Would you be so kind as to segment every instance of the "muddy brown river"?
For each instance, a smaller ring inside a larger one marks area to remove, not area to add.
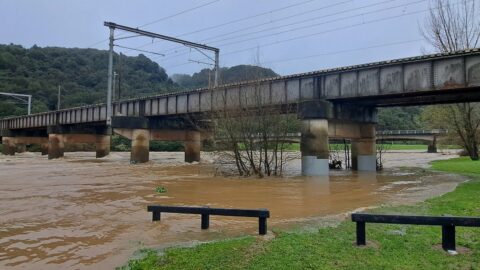
[[[129,153],[113,153],[108,158],[96,160],[93,153],[67,153],[64,159],[50,161],[36,153],[25,153],[12,157],[0,155],[0,269],[111,269],[124,264],[138,249],[145,247],[163,247],[181,244],[187,244],[249,234],[257,235],[258,220],[250,218],[211,217],[209,230],[200,230],[200,217],[195,215],[162,214],[162,222],[151,222],[151,214],[145,210],[148,204],[185,205],[242,208],[268,208],[272,214],[267,224],[269,229],[290,229],[344,218],[346,213],[362,208],[371,207],[386,203],[412,203],[452,190],[463,178],[452,175],[426,172],[422,169],[395,169],[400,166],[425,166],[431,160],[453,157],[448,155],[405,152],[387,153],[386,171],[378,174],[335,171],[328,177],[299,177],[300,161],[289,163],[289,176],[284,178],[254,179],[215,176],[215,169],[207,155],[200,164],[183,164],[183,153],[151,153],[151,163],[141,165],[129,165]],[[167,188],[167,193],[155,193],[157,185]]]

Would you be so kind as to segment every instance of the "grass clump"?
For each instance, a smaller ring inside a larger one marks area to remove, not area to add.
[[[166,193],[167,191],[167,189],[163,186],[160,186],[156,187],[155,191],[158,193]]]

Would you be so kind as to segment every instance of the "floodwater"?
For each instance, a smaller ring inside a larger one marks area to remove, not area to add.
[[[258,232],[258,220],[250,218],[211,216],[210,230],[200,230],[200,217],[195,215],[163,214],[160,222],[151,223],[151,214],[145,210],[148,204],[189,205],[234,208],[268,208],[271,213],[267,228],[285,229],[344,218],[348,212],[385,203],[411,203],[452,190],[463,178],[451,175],[426,173],[420,169],[410,170],[389,169],[379,174],[361,174],[349,172],[332,172],[330,177],[309,178],[299,176],[299,160],[290,164],[290,176],[282,179],[249,179],[215,176],[215,170],[208,158],[200,164],[182,164],[183,153],[151,153],[152,162],[141,165],[129,165],[129,153],[114,153],[108,158],[96,160],[93,153],[68,153],[64,159],[50,161],[36,153],[24,153],[14,157],[0,156],[0,269],[109,269],[123,265],[134,252],[143,247],[161,247],[220,239],[248,234],[255,236]],[[399,157],[403,155],[405,161],[410,161],[420,154],[397,153],[392,155],[399,165]],[[451,157],[438,154],[421,154],[424,162],[435,159]],[[168,191],[162,194],[154,192],[157,186],[164,186]]]

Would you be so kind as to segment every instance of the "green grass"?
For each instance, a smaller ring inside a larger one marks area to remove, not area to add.
[[[468,157],[462,157],[448,160],[440,160],[432,162],[432,168],[436,170],[464,174],[473,174],[480,175],[480,161],[473,161]]]
[[[454,256],[447,255],[440,247],[441,239],[441,229],[437,226],[388,225],[384,224],[367,224],[367,247],[360,248],[354,245],[355,237],[355,224],[347,219],[336,227],[323,227],[314,232],[275,232],[276,238],[269,240],[252,236],[223,241],[207,243],[191,248],[168,248],[162,256],[153,250],[145,251],[144,259],[132,259],[124,269],[161,269],[318,269],[480,269],[480,228],[457,228],[457,246],[468,248],[467,252]],[[438,170],[471,174],[472,180],[458,186],[455,191],[412,206],[381,207],[368,212],[386,213],[433,215],[480,216],[480,162],[471,161],[465,158],[459,158],[450,160],[433,162],[433,168]]]
[[[386,148],[388,150],[422,150],[427,151],[428,146],[423,144],[388,144]],[[300,144],[298,143],[294,143],[290,144],[285,144],[286,150],[293,151],[300,151]],[[446,146],[441,145],[443,146],[438,146],[439,149],[459,149],[462,148],[458,146],[444,145]],[[339,149],[343,150],[343,145],[341,144],[330,144],[331,149]]]

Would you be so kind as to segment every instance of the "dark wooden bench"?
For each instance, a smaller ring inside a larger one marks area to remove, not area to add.
[[[365,245],[366,243],[365,223],[378,223],[399,224],[422,225],[442,226],[442,248],[447,251],[450,250],[454,251],[456,249],[455,238],[455,226],[470,227],[480,227],[480,218],[468,217],[433,216],[415,216],[393,215],[362,214],[355,212],[352,216],[352,221],[356,223],[356,229],[357,245]]]
[[[221,208],[199,207],[171,206],[152,205],[147,207],[147,211],[152,213],[152,221],[159,221],[161,217],[161,212],[168,213],[197,214],[201,214],[201,229],[209,229],[209,216],[212,215],[230,216],[253,217],[259,217],[259,235],[265,235],[267,231],[267,220],[270,216],[270,212],[266,209],[229,209]]]

